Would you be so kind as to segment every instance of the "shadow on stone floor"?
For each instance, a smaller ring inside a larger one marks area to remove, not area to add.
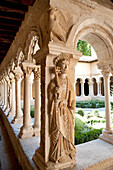
[[[0,170],[22,170],[21,166],[19,164],[14,152],[13,147],[11,143],[7,132],[3,123],[1,119],[2,119],[0,116]]]

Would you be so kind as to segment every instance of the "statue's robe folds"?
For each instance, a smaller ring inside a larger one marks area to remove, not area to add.
[[[50,155],[50,160],[54,162],[63,162],[71,160],[76,153],[76,149],[73,142],[74,141],[73,139],[74,133],[73,135],[74,123],[74,119],[73,110],[71,110],[71,106],[69,106],[70,100],[70,96],[71,90],[70,92],[67,88],[67,85],[65,85],[66,87],[60,87],[60,91],[61,91],[59,95],[59,99],[56,105],[55,96],[55,89],[56,83],[54,78],[53,80],[50,84],[49,92],[50,100],[50,136],[51,140]]]

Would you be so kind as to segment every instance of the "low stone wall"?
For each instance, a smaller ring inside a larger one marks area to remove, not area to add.
[[[94,99],[105,100],[105,96],[92,96],[94,97],[88,96],[76,96],[76,101],[88,101]]]
[[[21,138],[20,140],[18,136],[19,131],[16,129],[20,128],[19,129],[21,128],[17,127],[17,125],[11,124],[11,122],[13,118],[13,117],[10,116],[8,119],[7,117],[4,113],[0,107],[0,114],[1,116],[7,131],[12,144],[17,158],[19,162],[23,169],[28,170],[32,170],[37,169],[37,168],[33,161],[32,162],[32,158],[34,150],[33,151],[32,153],[31,151],[31,156],[30,156],[26,153],[30,151],[25,150],[25,147],[23,147],[23,144],[25,144],[25,140],[28,144],[27,140],[30,140],[28,139],[23,140],[23,143]],[[21,124],[18,125],[21,127]],[[36,147],[35,148],[36,150]]]

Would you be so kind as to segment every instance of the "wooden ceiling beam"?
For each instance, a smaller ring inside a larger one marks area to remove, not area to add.
[[[6,22],[7,23],[1,23],[0,21],[0,27],[3,26],[8,27],[6,26],[19,28],[19,26],[21,26],[21,24],[19,25],[13,24],[14,23],[10,24]]]
[[[6,34],[4,35],[10,35],[15,36],[16,35],[16,31],[13,30],[9,31],[5,29],[0,29],[0,34],[4,34],[2,35]]]
[[[21,25],[21,21],[17,20],[13,20],[0,17],[0,25],[3,24],[11,25],[20,26]]]
[[[11,16],[4,16],[0,15],[0,18],[8,19],[13,20],[22,21],[24,19],[10,17]]]
[[[25,11],[17,9],[4,7],[0,6],[0,11],[11,12],[17,12],[21,14],[25,14]]]
[[[13,30],[13,32],[17,32],[19,29],[19,27],[12,26],[4,25],[0,25],[0,29],[5,30],[12,32]]]
[[[24,13],[28,11],[28,6],[17,3],[13,2],[5,1],[7,0],[4,0],[0,1],[0,9],[4,9],[1,11],[6,10],[10,10],[14,12],[20,12],[18,13],[24,12]]]
[[[7,50],[0,50],[1,55],[2,54],[6,54],[7,52]]]
[[[9,39],[0,38],[0,44],[3,43],[11,43],[12,41],[13,40]]]
[[[7,38],[7,37],[10,38],[14,38],[14,35],[6,34],[1,34],[1,31],[0,33],[0,37]]]
[[[21,4],[29,6],[34,5],[32,4],[36,1],[34,0],[8,0],[6,1],[19,3]]]
[[[8,47],[0,47],[0,51],[2,51],[2,50],[6,51],[10,48]]]
[[[24,18],[24,14],[22,14],[15,12],[10,12],[0,11],[0,16],[4,18],[5,17],[9,19],[11,18],[17,20],[23,20]]]

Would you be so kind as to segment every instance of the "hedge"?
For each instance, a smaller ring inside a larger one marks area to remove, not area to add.
[[[83,108],[98,108],[105,107],[105,101],[97,99],[96,100],[84,101],[77,101],[76,103],[76,107]],[[112,105],[113,107],[113,102]]]
[[[75,145],[87,142],[98,138],[101,133],[102,135],[102,130],[103,128],[99,129],[93,129],[89,131],[82,133],[78,132],[80,133],[76,133],[75,131]]]

